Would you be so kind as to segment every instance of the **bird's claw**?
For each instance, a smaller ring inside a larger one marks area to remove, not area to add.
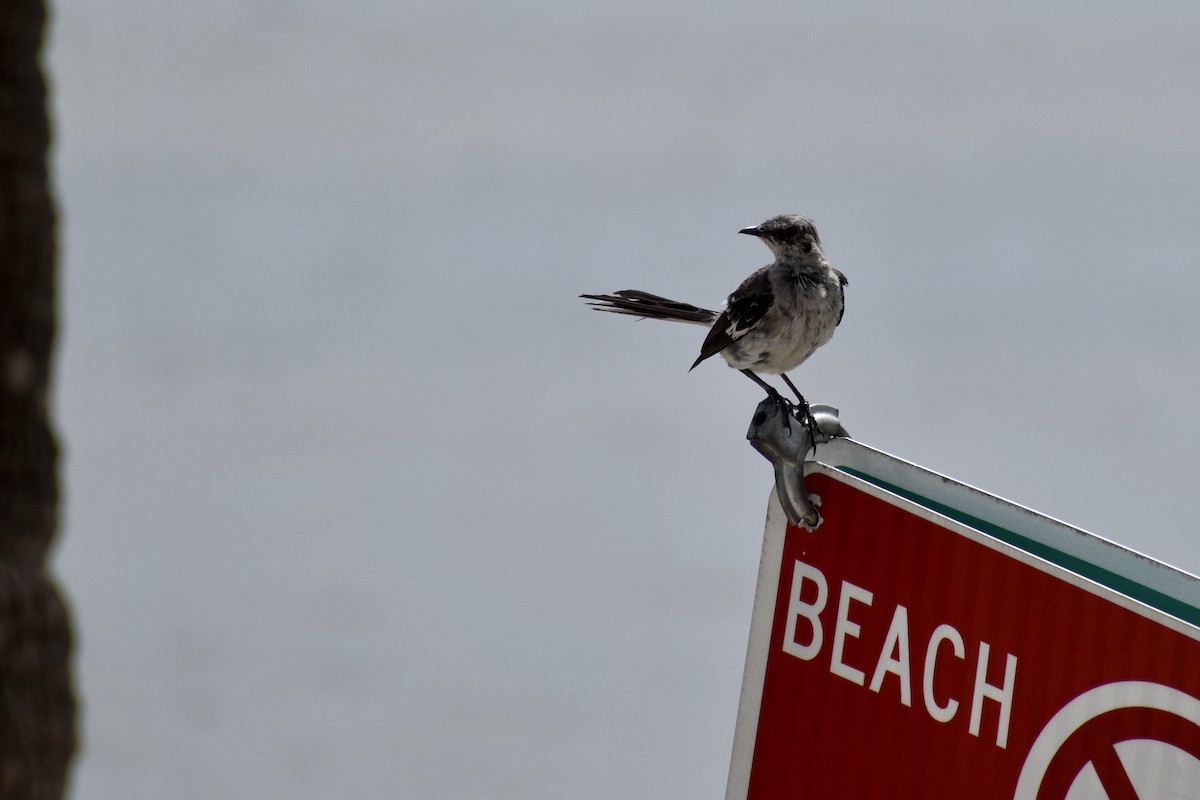
[[[808,433],[814,451],[822,433],[807,401],[802,399],[798,403],[794,403],[780,394],[776,393],[770,396],[783,413],[782,424],[790,433],[792,420],[799,422]]]
[[[821,430],[815,418],[807,401],[802,401],[799,405],[795,407],[795,416],[805,428],[809,434],[814,451],[821,435]]]
[[[782,413],[782,423],[784,428],[790,432],[791,428],[790,422],[795,415],[796,407],[787,399],[777,392],[771,392],[768,396]]]

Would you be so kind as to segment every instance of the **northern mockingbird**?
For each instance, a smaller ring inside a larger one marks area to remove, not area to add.
[[[717,312],[637,290],[622,290],[610,295],[580,295],[598,310],[641,317],[693,323],[710,327],[692,369],[718,352],[729,365],[751,378],[780,404],[799,411],[801,419],[815,437],[815,422],[804,398],[785,373],[797,367],[829,340],[843,316],[846,277],[828,263],[812,220],[800,215],[781,215],[738,232],[760,238],[773,252],[776,261],[753,272],[728,298],[724,310]],[[794,407],[756,373],[778,374],[796,395],[800,406]]]

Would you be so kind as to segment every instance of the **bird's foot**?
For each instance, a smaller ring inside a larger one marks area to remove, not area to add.
[[[791,422],[793,418],[800,419],[797,415],[798,409],[796,405],[773,389],[768,392],[768,396],[775,404],[779,409],[782,415],[782,421],[784,429],[790,433],[791,429]]]
[[[798,403],[793,402],[777,392],[772,392],[769,396],[782,412],[782,420],[785,430],[791,432],[791,424],[793,420],[798,422],[807,430],[814,451],[820,435],[821,430],[815,418],[807,401],[802,396]]]
[[[801,398],[799,404],[794,406],[794,415],[807,431],[811,440],[813,450],[815,450],[821,430],[815,418],[807,401]]]

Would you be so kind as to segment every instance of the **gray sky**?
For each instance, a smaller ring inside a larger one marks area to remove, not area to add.
[[[759,390],[715,361],[688,373],[703,331],[589,314],[575,295],[632,286],[714,306],[769,253],[736,230],[784,210],[814,217],[833,263],[850,277],[846,317],[834,341],[792,376],[812,400],[835,404],[858,439],[1200,573],[1190,505],[1200,426],[1195,410],[1200,192],[1200,10],[1193,4],[828,4],[542,3],[224,2],[178,4],[80,1],[57,4],[48,61],[55,91],[58,190],[63,213],[63,329],[57,404],[66,449],[67,519],[56,562],[80,624],[85,749],[75,777],[75,797],[718,797],[723,793],[771,469],[743,440]]]

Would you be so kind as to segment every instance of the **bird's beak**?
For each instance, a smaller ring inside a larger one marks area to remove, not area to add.
[[[766,235],[759,226],[753,226],[744,228],[739,231],[740,234],[744,234],[761,237]]]

